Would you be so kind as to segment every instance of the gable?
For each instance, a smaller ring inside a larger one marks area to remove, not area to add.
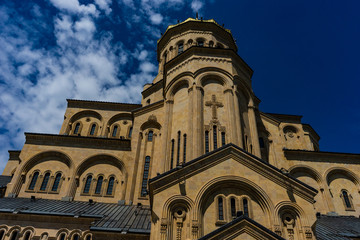
[[[284,239],[255,221],[245,216],[240,216],[231,222],[202,237],[197,240],[221,240],[225,239],[238,240],[251,240],[255,239],[260,240],[258,239],[275,240],[284,240]]]
[[[206,171],[210,175],[219,171],[223,171],[223,175],[231,175],[231,173],[242,174],[244,178],[260,179],[265,180],[269,180],[281,187],[305,199],[310,202],[314,202],[313,198],[317,194],[317,190],[294,178],[282,172],[275,167],[236,146],[232,144],[228,144],[214,151],[204,155],[185,164],[169,171],[154,178],[149,180],[149,188],[151,196],[167,189],[170,187],[194,176],[202,173]],[[246,176],[246,174],[250,175],[252,176]]]

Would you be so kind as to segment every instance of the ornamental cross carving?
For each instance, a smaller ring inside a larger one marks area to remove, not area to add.
[[[214,95],[212,95],[212,100],[210,101],[205,102],[206,107],[207,106],[210,106],[212,109],[212,115],[213,119],[217,119],[217,108],[222,107],[223,107],[223,104],[219,102],[216,101],[216,96]]]

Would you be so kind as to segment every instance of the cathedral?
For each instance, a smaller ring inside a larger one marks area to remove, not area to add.
[[[157,43],[158,76],[143,87],[141,104],[77,100],[68,99],[63,124],[58,134],[25,133],[26,142],[21,150],[10,150],[7,164],[0,178],[0,240],[101,240],[105,239],[132,240],[186,240],[235,239],[239,240],[268,239],[310,240],[321,239],[360,239],[360,154],[319,151],[319,136],[309,124],[303,123],[300,115],[261,112],[259,106],[260,100],[252,90],[252,68],[237,54],[237,46],[231,32],[213,20],[189,19],[168,27]]]

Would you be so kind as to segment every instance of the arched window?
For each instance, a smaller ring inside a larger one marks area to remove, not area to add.
[[[90,132],[90,135],[94,135],[96,128],[96,124],[92,124]]]
[[[248,201],[245,197],[243,200],[243,205],[244,215],[248,217],[249,217],[249,210]]]
[[[149,131],[148,134],[148,141],[152,141],[153,139],[153,131]]]
[[[59,237],[59,240],[65,240],[66,236],[66,234],[65,233],[61,233]]]
[[[108,184],[107,190],[106,194],[108,195],[112,195],[113,193],[113,191],[115,179],[114,177],[110,177]]]
[[[29,231],[27,231],[24,236],[23,239],[24,240],[30,240],[31,232]],[[1,239],[1,238],[0,237],[0,239]]]
[[[180,142],[181,138],[180,140],[181,136],[181,132],[179,130],[178,135],[178,140],[177,138],[178,142],[177,146],[178,144],[177,149],[177,166],[180,165]]]
[[[30,190],[34,190],[36,184],[39,174],[39,172],[35,172],[33,175],[33,176],[28,189]]]
[[[92,238],[90,234],[88,234],[85,239],[87,240],[91,240]]]
[[[112,137],[116,137],[117,135],[118,126],[116,124],[113,128]]]
[[[18,230],[14,230],[11,235],[11,236],[10,240],[16,240],[18,236]]]
[[[221,132],[222,145],[223,147],[226,143],[225,138],[225,132]]]
[[[260,148],[265,148],[265,145],[264,140],[261,136],[259,139],[259,142]]]
[[[212,41],[209,42],[209,47],[213,47],[214,46],[214,42]]]
[[[61,173],[58,173],[55,178],[51,191],[52,191],[56,192],[58,189],[62,174],[61,176]]]
[[[235,198],[231,198],[230,200],[231,214],[232,217],[236,217],[236,202]]]
[[[184,141],[183,146],[184,146],[183,153],[183,163],[187,162],[186,161],[186,148],[187,140],[187,136],[185,133],[183,137],[183,143]]]
[[[145,159],[144,168],[142,184],[141,191],[141,195],[142,197],[146,197],[147,193],[147,186],[149,175],[150,160],[150,156],[146,156]]]
[[[223,199],[224,198],[220,197],[218,199],[218,220],[224,220],[224,212]]]
[[[209,132],[207,131],[205,131],[205,153],[208,153],[209,151]]]
[[[102,185],[103,181],[103,176],[99,176],[97,182],[96,188],[95,190],[95,194],[100,194],[101,192]]]
[[[176,140],[172,139],[171,144],[171,161],[170,166],[171,164],[170,169],[174,168],[173,167],[174,157],[174,149],[175,141]]]
[[[80,127],[80,123],[79,122],[75,125],[74,132],[72,133],[77,134],[78,134]]]
[[[133,129],[133,127],[130,127],[129,131],[128,138],[131,138]]]
[[[352,210],[353,208],[353,206],[349,195],[347,191],[346,190],[342,190],[342,196],[346,211],[347,210]]]
[[[204,41],[202,40],[198,40],[197,42],[197,46],[203,47],[204,45]]]
[[[214,150],[217,149],[217,128],[215,125],[213,128],[213,136],[214,146]]]
[[[4,235],[5,235],[5,230],[0,230],[0,240],[2,240]]]
[[[86,179],[85,185],[84,188],[83,193],[89,193],[91,185],[92,179],[92,175],[89,175]]]
[[[183,44],[184,43],[179,43],[178,46],[178,55],[182,53],[184,51]]]
[[[79,240],[80,239],[80,235],[78,234],[74,234],[72,240]]]
[[[50,177],[50,173],[46,173],[43,179],[43,181],[40,188],[41,191],[45,191]]]

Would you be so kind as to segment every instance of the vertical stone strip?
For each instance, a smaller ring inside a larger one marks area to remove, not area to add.
[[[228,115],[229,125],[227,129],[229,131],[225,134],[227,135],[229,139],[226,140],[229,144],[230,142],[237,145],[238,145],[238,141],[237,140],[238,138],[236,128],[236,117],[233,98],[234,98],[233,94],[232,89],[227,89],[224,91],[225,97],[226,95],[225,102],[225,108],[227,109]]]
[[[194,132],[193,129],[195,124],[193,124],[196,118],[196,114],[194,110],[194,108],[196,108],[194,93],[194,85],[188,89],[188,132],[186,132],[187,136],[187,143],[188,147],[186,149],[186,157],[187,161],[193,159],[193,141],[194,137],[192,133]]]
[[[236,129],[234,129],[237,133],[237,137],[236,142],[235,144],[242,148],[244,148],[243,143],[243,139],[241,125],[241,118],[242,116],[240,114],[239,97],[238,92],[235,90],[233,90],[234,111],[235,123]]]
[[[251,137],[251,141],[253,149],[253,154],[258,157],[261,158],[260,146],[259,144],[257,126],[255,112],[255,107],[251,98],[250,101],[248,108],[248,113],[250,129]]]

